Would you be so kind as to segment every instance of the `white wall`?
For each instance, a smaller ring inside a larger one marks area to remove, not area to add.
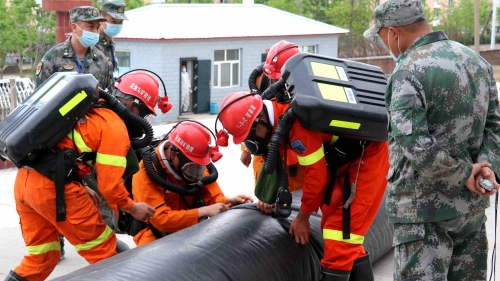
[[[214,60],[214,50],[229,49],[240,49],[240,86],[227,88],[213,88],[213,72],[212,77],[211,101],[219,104],[229,94],[236,91],[248,91],[248,78],[253,69],[261,63],[261,54],[277,42],[281,40],[289,41],[299,45],[316,45],[318,54],[337,58],[338,48],[338,36],[298,36],[297,37],[267,38],[230,39],[177,41],[117,41],[117,51],[130,51],[131,69],[144,68],[156,72],[163,80],[166,86],[170,102],[174,105],[172,110],[166,114],[157,111],[157,116],[152,119],[154,125],[169,121],[176,121],[180,111],[179,106],[180,94],[179,90],[180,58],[186,58],[195,57],[200,60]]]

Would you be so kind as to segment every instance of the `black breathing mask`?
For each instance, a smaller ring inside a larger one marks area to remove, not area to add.
[[[268,146],[270,142],[272,134],[273,127],[267,122],[262,121],[257,117],[254,122],[249,133],[249,134],[242,144],[248,152],[249,152],[253,155],[261,156],[266,154],[268,150]],[[256,135],[258,124],[265,126],[267,129],[266,134],[264,138]],[[270,120],[266,110],[264,108],[263,112],[266,114],[267,120]]]
[[[197,183],[203,178],[205,169],[205,165],[198,164],[192,161],[188,158],[175,146],[171,146],[171,153],[175,152],[178,159],[179,163],[178,167],[176,169],[172,161],[172,157],[170,157],[169,164],[176,172],[179,175],[187,182],[192,183]]]

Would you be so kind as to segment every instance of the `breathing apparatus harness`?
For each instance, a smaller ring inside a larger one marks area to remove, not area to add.
[[[206,204],[201,194],[201,190],[206,185],[215,182],[218,177],[218,171],[211,161],[206,167],[210,175],[202,177],[199,181],[184,185],[180,185],[166,180],[168,177],[163,167],[161,166],[160,161],[155,151],[159,144],[168,139],[169,134],[180,124],[184,122],[194,122],[206,128],[212,135],[216,139],[214,134],[204,125],[199,122],[191,120],[185,120],[178,123],[157,143],[142,149],[141,152],[145,169],[149,177],[157,184],[163,187],[164,191],[177,193],[186,206],[191,209],[198,208],[205,206]],[[149,222],[147,223],[134,219],[128,233],[129,235],[134,236],[142,230],[149,226],[154,235],[158,239],[165,235],[158,230]],[[210,148],[210,156],[214,162],[220,159],[223,155],[218,152],[218,147],[216,146]],[[169,146],[173,151],[178,153],[178,156],[182,154],[180,150],[174,145]],[[193,196],[193,202],[190,206],[184,196]],[[174,165],[170,159],[169,162],[170,166],[174,169]],[[184,155],[179,158],[185,157]]]
[[[330,177],[323,203],[329,205],[336,179],[338,176],[338,169],[344,164],[349,163],[344,175],[343,196],[343,239],[350,239],[350,204],[354,199],[356,188],[357,180],[351,185],[349,175],[350,166],[353,161],[360,157],[357,173],[358,175],[365,147],[369,144],[365,141],[354,141],[343,138],[339,138],[335,143],[335,145],[329,146],[325,150],[325,156],[329,170]],[[265,172],[269,174],[273,173],[279,156],[279,146],[285,141],[284,150],[285,164],[286,162],[286,154],[287,144],[290,143],[289,134],[293,122],[298,119],[291,106],[279,117],[278,124],[274,134],[271,139],[265,163]],[[279,216],[288,217],[291,212],[291,205],[292,197],[288,187],[288,177],[285,169],[280,187],[277,192],[276,207],[276,212]],[[280,83],[281,79],[276,84]]]
[[[74,149],[62,149],[54,148],[53,151],[47,150],[47,152],[36,156],[36,157],[29,165],[44,176],[54,181],[56,188],[56,221],[58,222],[66,220],[66,212],[64,190],[64,186],[74,180],[77,169],[76,164],[85,162],[95,160],[96,156],[96,152],[83,153],[78,155],[73,136],[73,141]],[[148,133],[152,134],[153,130],[150,124],[130,111],[130,109],[117,100],[117,98],[99,88],[99,95],[107,101],[107,108],[113,111],[122,118],[128,120],[134,120],[134,122],[141,122]],[[142,145],[147,141],[151,139],[145,137],[137,141],[136,145]]]

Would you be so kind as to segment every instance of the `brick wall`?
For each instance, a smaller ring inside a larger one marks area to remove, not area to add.
[[[1,161],[0,159],[0,170],[5,169],[11,168],[15,168],[16,166],[10,161]]]
[[[360,62],[378,66],[388,75],[390,75],[394,69],[395,65],[395,62],[391,56],[381,56],[377,57],[354,58],[351,60]],[[481,56],[492,65],[496,65],[500,64],[500,49],[490,49],[486,50],[481,50],[480,53]]]

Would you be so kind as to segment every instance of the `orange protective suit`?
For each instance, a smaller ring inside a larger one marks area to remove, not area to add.
[[[162,186],[155,183],[148,175],[143,160],[140,163],[140,170],[134,175],[132,185],[134,201],[139,202],[144,202],[152,206],[156,206],[165,201],[165,204],[156,210],[155,214],[149,221],[158,231],[165,233],[172,233],[183,229],[198,223],[198,209],[189,209],[179,194],[172,192],[166,192]],[[228,203],[228,199],[223,194],[216,181],[203,187],[201,192],[206,205],[218,203]],[[134,242],[139,246],[143,245],[156,240],[156,238],[150,228],[147,227],[134,236]],[[159,149],[163,147],[161,142],[155,150],[161,165],[167,175],[167,181],[181,185],[187,184],[184,180],[178,180],[167,168],[164,158],[160,154]],[[193,196],[183,196],[187,203],[191,205],[193,201]],[[205,176],[209,172],[205,169]]]
[[[344,183],[344,175],[347,169],[347,164],[340,167],[331,198],[330,205],[323,204],[321,208],[323,214],[321,224],[323,232],[323,237],[325,242],[324,257],[321,262],[322,266],[331,269],[347,271],[351,270],[355,260],[364,257],[366,253],[363,247],[364,236],[367,232],[375,217],[382,201],[385,191],[387,183],[386,176],[389,169],[388,154],[388,146],[387,142],[381,143],[371,142],[365,149],[357,181],[354,201],[350,204],[351,210],[350,240],[346,240],[342,239],[342,187]],[[359,162],[359,158],[350,165],[349,174],[351,184],[355,183]]]
[[[301,212],[317,212],[320,207],[322,211],[322,220],[321,225],[325,242],[324,257],[321,262],[322,266],[334,270],[350,271],[355,260],[366,255],[362,245],[364,237],[375,217],[383,197],[387,183],[386,176],[389,169],[387,142],[381,143],[372,142],[367,145],[364,152],[357,181],[355,197],[351,205],[350,240],[342,240],[342,188],[344,180],[343,176],[337,177],[332,194],[330,205],[323,204],[329,173],[327,169],[324,151],[324,145],[332,145],[338,137],[304,129],[296,119],[292,125],[289,135],[290,139],[287,150],[295,152],[299,166],[303,167],[302,191],[303,189]],[[274,120],[273,125],[276,129],[277,119],[285,112],[289,105],[273,102]],[[352,162],[349,171],[350,182],[355,183],[358,170],[359,158]],[[348,163],[339,168],[338,175],[343,175],[347,169]],[[288,165],[292,165],[293,158],[288,154]],[[280,149],[283,156],[283,145]]]
[[[63,234],[76,249],[78,253],[91,264],[107,258],[116,254],[116,238],[113,232],[104,222],[88,194],[86,188],[77,182],[73,182],[65,185],[66,221],[56,222],[56,190],[54,182],[34,170],[22,167],[18,172],[14,186],[15,192],[16,209],[20,217],[20,224],[29,255],[25,256],[19,266],[14,269],[15,273],[28,280],[45,280],[53,270],[58,262],[60,254],[59,232]],[[126,157],[130,144],[126,128],[122,120],[113,111],[103,108],[92,109],[78,122],[73,131],[56,145],[61,149],[77,147],[78,153],[87,152],[97,152],[95,163],[99,190],[109,204],[115,208],[119,206],[128,212],[133,204],[123,184],[121,177],[125,169],[126,163]]]

